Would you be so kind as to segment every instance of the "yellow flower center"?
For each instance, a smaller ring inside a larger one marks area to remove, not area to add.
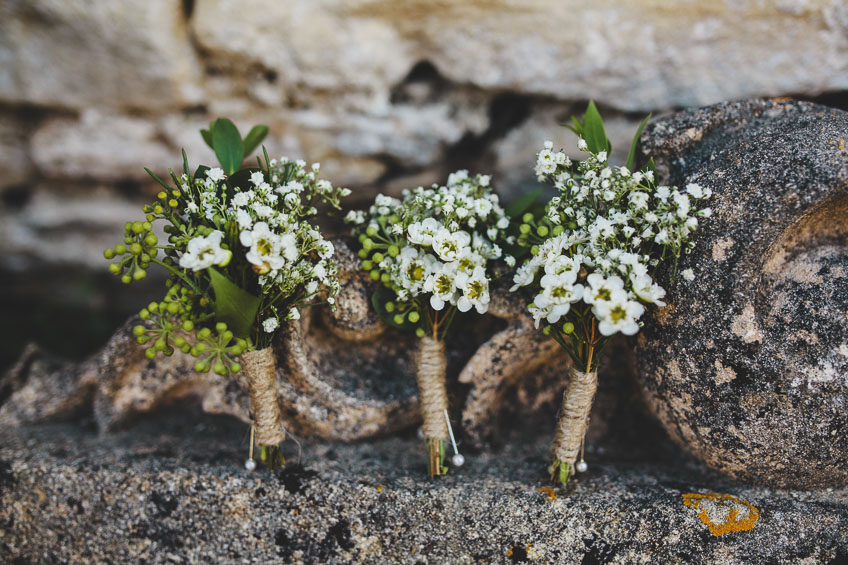
[[[610,311],[610,316],[613,322],[618,322],[625,319],[627,317],[627,313],[622,306],[617,306]]]

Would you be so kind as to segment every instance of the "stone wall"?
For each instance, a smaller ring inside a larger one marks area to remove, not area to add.
[[[546,138],[569,147],[573,139],[559,125],[594,97],[606,116],[617,159],[625,150],[636,124],[646,113],[751,96],[824,96],[829,103],[845,106],[848,87],[848,6],[841,0],[740,0],[721,2],[643,0],[580,2],[573,0],[313,0],[125,0],[121,2],[72,0],[7,0],[0,5],[0,263],[6,290],[9,275],[57,265],[103,269],[101,250],[119,235],[121,222],[139,214],[138,203],[155,189],[142,167],[162,172],[180,165],[179,147],[185,147],[193,163],[213,160],[196,131],[218,115],[227,115],[243,128],[259,122],[269,124],[268,151],[321,162],[329,179],[356,189],[354,199],[362,202],[379,190],[390,191],[444,179],[448,171],[462,166],[495,174],[495,184],[508,199],[534,183],[532,168],[535,152]]]

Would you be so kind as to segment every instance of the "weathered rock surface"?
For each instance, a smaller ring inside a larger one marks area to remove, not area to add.
[[[290,454],[289,466],[279,474],[243,471],[247,440],[243,424],[180,407],[156,414],[121,433],[101,437],[76,424],[0,431],[0,561],[44,563],[134,562],[161,563],[483,563],[690,563],[694,564],[843,563],[848,557],[848,491],[778,491],[730,482],[672,454],[662,437],[649,433],[611,450],[592,450],[589,472],[574,479],[566,489],[538,491],[549,486],[544,473],[549,439],[514,434],[505,450],[467,458],[466,466],[435,482],[425,478],[425,457],[418,440],[397,438],[353,444],[303,442],[301,454]],[[703,503],[700,509],[686,506],[683,494],[709,492],[731,495],[737,499],[725,510]],[[735,520],[752,528],[715,536],[710,531]],[[754,522],[749,504],[758,511]]]
[[[652,407],[671,435],[709,465],[734,477],[772,485],[810,488],[848,484],[848,146],[848,113],[807,103],[756,100],[721,105],[684,112],[653,124],[644,135],[645,152],[655,159],[664,181],[681,186],[694,181],[714,190],[713,217],[703,220],[692,251],[679,266],[695,270],[696,280],[690,283],[680,280],[670,285],[667,307],[653,312],[638,340],[639,371]]]
[[[156,0],[125,3],[92,3],[83,1],[47,0],[8,0],[0,7],[0,101],[7,104],[21,103],[75,109],[97,106],[126,109],[149,108],[153,105],[172,108],[198,103],[202,98],[200,65],[190,41],[181,3],[167,0]]]
[[[255,10],[224,0],[198,1],[191,24],[200,44],[213,53],[275,71],[294,96],[304,89],[352,90],[380,99],[418,59],[431,61],[447,79],[485,89],[515,90],[529,94],[576,100],[592,97],[628,111],[646,111],[657,107],[688,106],[753,95],[848,87],[845,72],[848,68],[845,4],[836,1],[782,2],[777,9],[763,10],[757,3],[748,1],[713,7],[706,12],[698,5],[663,6],[643,2],[594,4],[591,9],[578,0],[519,2],[504,0],[435,4],[422,0],[406,0],[402,2],[329,0],[321,3],[281,2]],[[800,52],[808,58],[802,64],[795,55]]]

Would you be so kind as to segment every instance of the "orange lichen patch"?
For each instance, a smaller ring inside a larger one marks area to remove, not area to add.
[[[748,502],[728,494],[708,493],[704,494],[694,493],[686,493],[682,495],[684,505],[699,510],[698,518],[708,526],[710,533],[714,536],[719,536],[733,532],[749,531],[753,528],[759,517],[759,510]]]
[[[838,144],[838,148],[840,151],[844,150],[845,147],[843,138],[840,138]]]
[[[772,101],[775,102],[785,102],[790,101],[793,99],[790,97],[775,97],[777,98],[772,98]]]
[[[537,489],[538,491],[547,495],[547,500],[549,501],[553,501],[557,499],[556,493],[554,489],[550,487],[542,487],[544,488],[539,488]]]
[[[384,487],[382,486],[384,485],[378,485],[376,488],[376,489],[378,493],[381,492]]]

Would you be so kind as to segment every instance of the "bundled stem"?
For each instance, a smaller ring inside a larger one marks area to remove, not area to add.
[[[262,448],[279,446],[285,439],[285,431],[278,402],[277,381],[275,356],[270,346],[260,350],[243,353],[241,356],[251,401],[251,411],[255,426],[255,435],[256,443]]]
[[[446,371],[445,347],[443,341],[430,337],[424,337],[420,339],[417,360],[417,379],[421,403],[421,409],[423,420],[422,430],[428,444],[429,456],[429,471],[430,477],[443,475],[447,472],[447,468],[444,464],[445,454],[445,446],[449,435],[444,414],[448,406],[445,377]]]
[[[580,450],[588,425],[589,415],[598,384],[596,371],[584,372],[572,367],[568,388],[564,391],[562,407],[552,448],[555,461],[551,468],[552,480],[558,480],[564,484],[569,478]]]

